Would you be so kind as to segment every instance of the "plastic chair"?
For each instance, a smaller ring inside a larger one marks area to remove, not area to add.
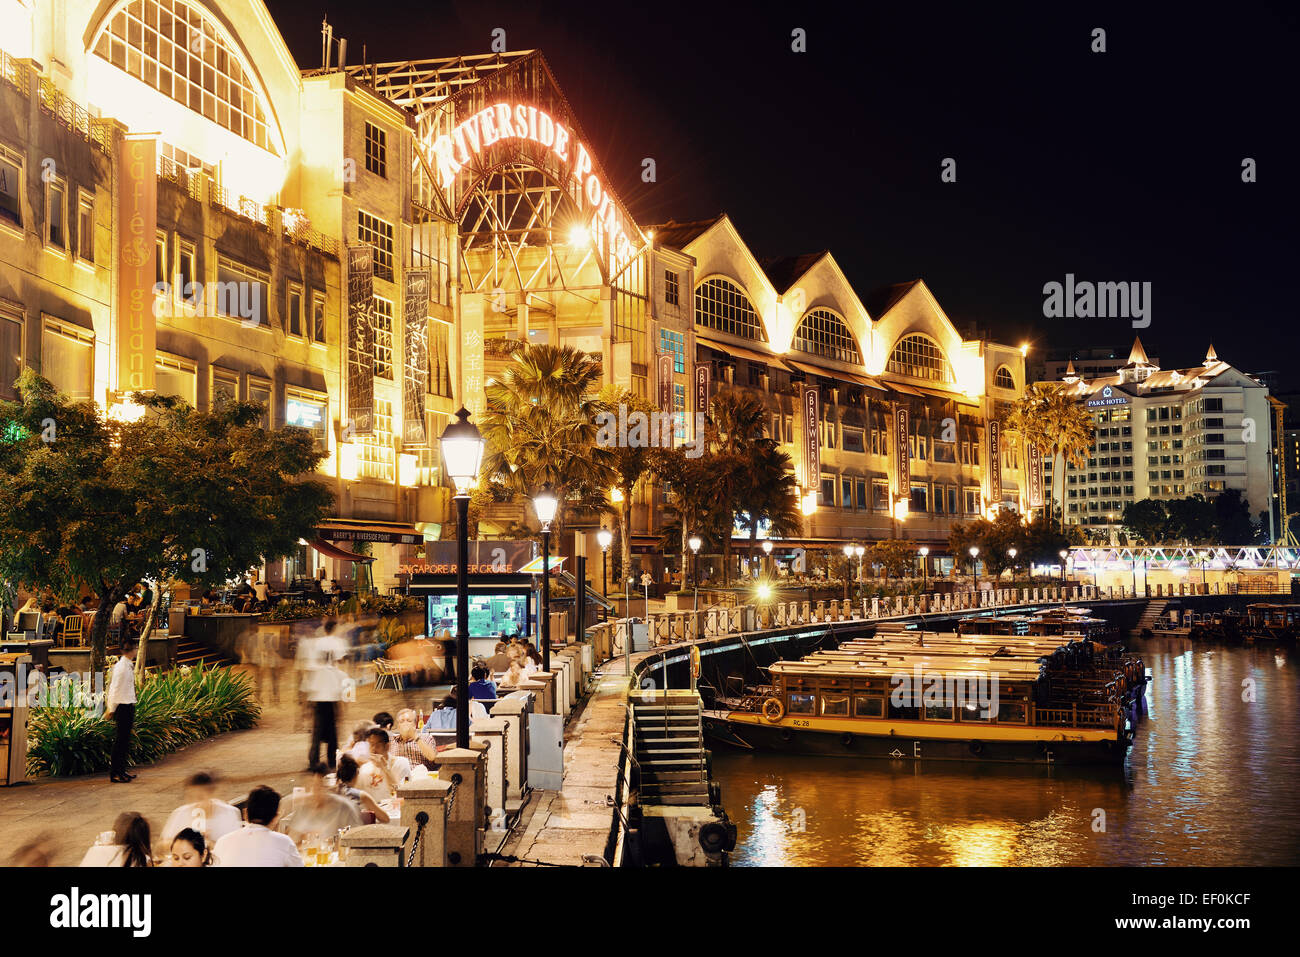
[[[374,661],[376,676],[375,688],[378,689],[390,685],[394,691],[404,691],[404,670],[394,662],[385,658],[379,658]]]

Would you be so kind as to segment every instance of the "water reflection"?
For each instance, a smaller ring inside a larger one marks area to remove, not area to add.
[[[1294,653],[1263,649],[1195,646],[1157,638],[1139,647],[1155,678],[1148,691],[1148,711],[1124,769],[921,765],[853,759],[797,757],[714,751],[714,775],[722,784],[723,803],[741,829],[735,864],[768,866],[865,865],[919,866],[1179,864],[1194,865],[1295,865],[1300,857],[1300,690]]]

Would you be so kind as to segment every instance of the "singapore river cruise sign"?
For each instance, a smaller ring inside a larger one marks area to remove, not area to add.
[[[561,183],[580,204],[592,230],[607,236],[607,249],[616,261],[626,260],[634,252],[615,198],[598,175],[592,155],[570,128],[535,106],[518,103],[501,102],[486,106],[469,116],[449,133],[439,136],[432,145],[433,160],[442,189],[451,189],[457,176],[467,167],[478,167],[485,152],[503,143],[518,148],[541,148],[550,166],[567,171],[571,183]]]

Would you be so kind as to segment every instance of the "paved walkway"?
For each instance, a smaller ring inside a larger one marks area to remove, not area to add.
[[[29,784],[0,789],[0,865],[7,865],[14,849],[39,836],[48,835],[55,849],[53,865],[76,865],[100,832],[111,829],[118,814],[126,810],[140,812],[157,832],[171,811],[183,802],[183,782],[196,771],[205,770],[219,777],[218,796],[228,800],[264,783],[287,796],[295,785],[305,785],[310,728],[305,717],[296,719],[296,706],[269,704],[257,728],[227,733],[187,747],[154,764],[135,768],[138,778],[130,784],[110,784],[107,773],[70,778],[35,778]],[[356,701],[342,704],[339,726],[340,744],[349,743],[353,726],[380,711],[395,713],[405,705],[430,711],[434,702],[442,699],[450,686],[418,688],[400,692],[366,686],[359,688]]]

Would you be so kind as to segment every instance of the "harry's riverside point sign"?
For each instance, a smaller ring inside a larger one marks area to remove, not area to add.
[[[433,143],[433,160],[442,189],[450,189],[459,173],[489,148],[512,141],[521,146],[530,143],[543,147],[557,164],[569,171],[574,186],[563,184],[582,205],[593,230],[602,230],[608,241],[607,249],[616,261],[626,260],[634,251],[625,229],[614,197],[596,173],[592,155],[569,128],[535,106],[509,103],[496,103],[476,112]]]

